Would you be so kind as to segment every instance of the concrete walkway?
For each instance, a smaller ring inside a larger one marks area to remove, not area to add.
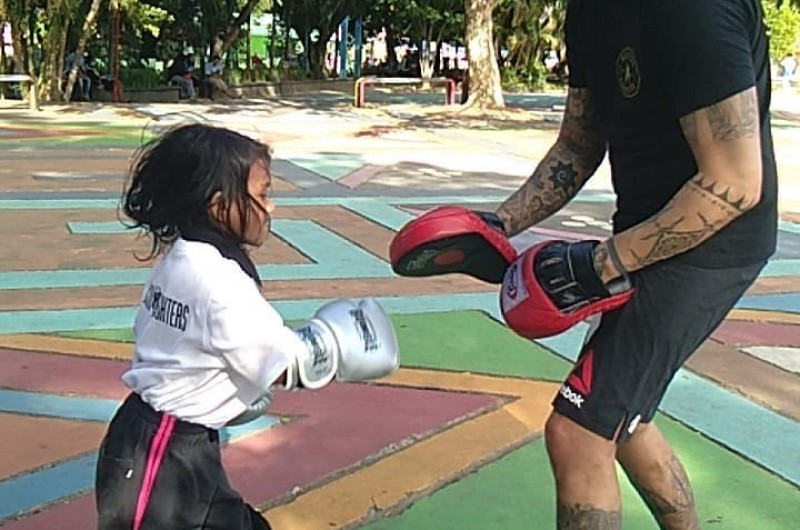
[[[314,393],[279,393],[270,414],[251,424],[225,431],[224,457],[235,487],[267,513],[276,530],[361,528],[404,530],[553,528],[554,491],[541,436],[550,401],[576,353],[584,327],[538,343],[520,340],[499,320],[496,288],[464,277],[410,279],[394,277],[387,263],[392,233],[420,212],[439,204],[495,205],[520,184],[555,138],[561,94],[509,95],[510,110],[487,117],[456,113],[422,97],[385,97],[366,109],[355,109],[342,97],[252,101],[224,104],[47,107],[36,114],[12,104],[0,109],[0,426],[8,435],[0,441],[0,526],[13,530],[52,528],[86,530],[95,526],[92,488],[96,449],[107,422],[126,392],[118,378],[129,360],[132,318],[148,268],[131,257],[144,244],[119,224],[116,205],[131,155],[144,139],[175,123],[200,120],[223,124],[272,144],[278,209],[273,238],[255,254],[267,296],[288,320],[306,319],[326,299],[375,295],[392,314],[401,340],[402,370],[375,384],[338,384]],[[800,526],[800,257],[800,107],[792,98],[776,98],[774,128],[781,183],[780,248],[758,281],[674,381],[657,419],[687,464],[704,524],[715,529],[797,530]],[[614,201],[605,164],[586,189],[563,211],[513,241],[520,249],[544,238],[578,239],[607,236]],[[625,529],[658,528],[623,476]]]

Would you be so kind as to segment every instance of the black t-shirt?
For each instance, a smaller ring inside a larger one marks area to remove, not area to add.
[[[763,260],[774,252],[777,232],[777,179],[769,116],[771,85],[767,40],[759,0],[569,0],[567,12],[567,51],[571,87],[590,89],[608,142],[613,184],[617,197],[617,210],[614,217],[614,232],[625,230],[658,212],[685,183],[698,172],[697,164],[680,128],[679,118],[691,112],[713,104],[755,85],[757,89],[760,110],[763,175],[762,198],[759,204],[699,246],[677,258],[686,262],[713,268],[743,265]]]

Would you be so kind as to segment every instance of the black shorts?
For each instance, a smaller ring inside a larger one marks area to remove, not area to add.
[[[631,301],[619,310],[602,316],[597,327],[593,326],[573,369],[562,385],[552,405],[556,411],[604,438],[620,442],[628,438],[640,422],[651,422],[669,384],[678,370],[695,350],[707,339],[757,277],[765,263],[726,269],[708,269],[671,260],[659,263],[633,274],[632,279],[636,292]]]
[[[270,524],[231,488],[221,462],[218,431],[182,421],[155,411],[135,394],[131,394],[115,414],[100,448],[96,477],[95,493],[98,513],[98,530],[270,530]]]

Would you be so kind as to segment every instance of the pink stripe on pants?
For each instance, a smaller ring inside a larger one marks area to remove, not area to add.
[[[163,414],[158,428],[149,449],[147,462],[145,472],[141,489],[138,497],[133,527],[133,530],[139,530],[141,526],[151,496],[152,490],[157,474],[162,462],[165,451],[174,428],[176,420],[174,416]]]

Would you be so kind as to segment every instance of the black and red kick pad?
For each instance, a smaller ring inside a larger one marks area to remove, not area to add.
[[[424,213],[401,228],[390,243],[390,260],[393,271],[400,276],[423,277],[455,273],[463,273],[489,283],[501,284],[507,267],[517,258],[517,252],[503,233],[486,222],[476,213],[469,209],[457,206],[441,206]]]

